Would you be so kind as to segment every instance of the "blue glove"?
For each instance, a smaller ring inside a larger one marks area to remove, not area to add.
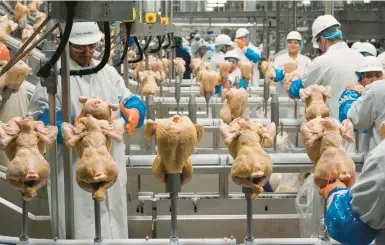
[[[242,77],[240,80],[240,83],[239,88],[242,88],[247,89],[249,84],[249,83],[244,80]]]
[[[275,75],[274,82],[278,82],[284,79],[284,70],[282,69],[275,69],[276,77]]]
[[[215,86],[215,94],[221,94],[222,90],[222,84],[221,84],[217,86]]]
[[[290,84],[289,95],[292,97],[297,99],[301,99],[300,98],[299,92],[301,88],[303,88],[302,82],[301,79],[297,79],[297,80],[292,81],[291,86]]]
[[[58,129],[57,139],[57,143],[59,144],[63,144],[62,131],[61,126],[63,121],[62,116],[62,111],[60,110],[56,112],[56,125]],[[49,113],[47,108],[46,111],[45,109],[41,115],[40,113],[38,120],[39,120],[43,122],[45,126],[50,126]],[[75,116],[71,116],[71,124],[75,124],[74,123]]]
[[[251,62],[256,63],[261,59],[260,55],[252,50],[253,49],[247,48],[245,54],[246,58],[250,60]]]
[[[269,181],[267,182],[266,183],[263,187],[264,191],[265,192],[273,192],[272,186],[271,185]]]
[[[131,96],[124,104],[124,107],[127,109],[137,109],[139,113],[139,122],[137,128],[139,128],[143,126],[146,115],[146,105],[141,101],[139,97],[135,96]],[[122,112],[121,115],[125,121],[127,124],[128,122],[128,121],[124,114]]]
[[[350,90],[350,89],[344,91],[338,101],[339,105],[340,103],[339,110],[339,119],[341,122],[346,119],[347,119],[347,114],[351,106],[361,95],[355,90]]]
[[[328,208],[325,214],[325,224],[327,228],[329,235],[335,240],[343,244],[348,245],[366,245],[372,242],[376,235],[376,231],[361,221],[360,216],[357,212],[352,209],[350,202],[352,198],[350,194],[350,190],[347,188],[341,188],[337,187],[329,193],[328,204]]]

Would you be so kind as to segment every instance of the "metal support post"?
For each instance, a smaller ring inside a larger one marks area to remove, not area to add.
[[[157,201],[154,197],[154,199],[152,199],[152,223],[153,221],[152,228],[152,237],[153,239],[157,238]]]
[[[280,1],[276,1],[275,4],[276,2],[276,38],[275,47],[275,51],[277,54],[280,50],[280,29],[281,23],[280,18],[281,6]]]
[[[167,174],[166,179],[166,192],[169,193],[171,202],[171,230],[170,245],[172,244],[174,245],[179,244],[177,234],[177,204],[178,194],[181,190],[181,187],[182,175],[178,173],[176,174]]]
[[[267,118],[268,106],[268,102],[270,95],[270,82],[268,77],[265,77],[264,80],[264,91],[263,95],[264,99],[264,112],[265,118]]]
[[[128,60],[128,56],[127,54],[124,58],[123,67],[123,76],[124,82],[127,88],[129,85],[129,77]],[[139,84],[139,78],[138,80],[138,86]]]
[[[295,103],[294,106],[294,118],[297,119],[298,117],[298,105],[297,101],[293,102]],[[299,132],[296,133],[295,146],[298,147],[299,145]]]
[[[275,123],[276,126],[279,126],[279,102],[277,93],[273,92],[271,96],[271,121]],[[277,147],[276,136],[275,134],[274,141],[274,152],[277,152]]]
[[[238,76],[236,76],[235,79],[233,86],[237,88],[241,87],[240,86],[240,77]]]
[[[188,111],[189,117],[194,124],[198,123],[197,122],[197,108],[195,96],[194,94],[190,94],[188,105]]]
[[[112,60],[120,60],[121,55],[120,48],[121,45],[119,43],[115,49],[115,51]],[[118,21],[115,22],[114,35],[114,39],[117,40],[120,33],[120,22]],[[118,71],[119,74],[121,74],[121,65],[113,67]],[[125,82],[127,81],[124,78]],[[123,39],[123,37],[120,38]],[[129,41],[128,39],[127,42]],[[115,63],[114,61],[113,63]],[[126,56],[127,58],[127,55]],[[126,63],[126,60],[125,61]],[[127,87],[127,84],[126,85]]]
[[[54,240],[59,239],[59,202],[58,197],[59,193],[58,184],[57,152],[57,146],[56,141],[48,151],[49,161],[51,172],[50,178],[51,188],[50,199],[51,197],[51,214],[52,236]],[[58,70],[57,63],[53,68],[49,77],[41,79],[41,85],[47,88],[47,92],[49,96],[49,117],[50,125],[56,126],[56,103],[57,85],[59,72]],[[54,42],[57,36],[53,33],[47,37],[44,48],[44,52],[47,58],[52,57],[56,49],[54,45]],[[50,29],[56,24],[53,20],[50,20],[47,24],[47,28]]]
[[[247,245],[252,245],[254,241],[253,230],[252,221],[253,223],[253,208],[252,201],[253,189],[251,188],[246,187],[242,187],[242,191],[245,195],[246,202],[247,208],[247,232],[246,236],[244,240],[244,244]],[[252,179],[252,183],[256,183],[256,179]]]
[[[323,3],[324,5],[325,15],[333,15],[334,13],[333,2],[332,0],[330,1],[324,1]]]
[[[297,27],[297,2],[295,1],[293,1],[293,31],[296,31]]]
[[[147,49],[145,51],[145,70],[149,70],[149,47],[147,47]],[[148,36],[146,39],[146,42],[151,42],[151,39],[150,41]]]
[[[63,154],[64,174],[65,208],[66,234],[66,239],[74,239],[74,204],[73,197],[74,199],[73,190],[73,174],[72,155],[72,151],[63,143]],[[69,59],[69,45],[67,44],[62,54],[61,59],[61,72],[62,94],[62,108],[63,122],[71,123],[71,112],[70,89],[70,77],[69,70],[70,72]]]
[[[147,119],[155,120],[155,106],[154,99],[152,95],[147,95],[146,98],[147,115]],[[149,151],[153,154],[155,154],[155,138],[151,138],[151,139],[148,144],[148,151]]]
[[[179,71],[178,72],[175,78],[175,97],[177,105],[177,114],[179,114],[179,105],[181,97],[181,90],[182,76]]]
[[[95,227],[95,232],[94,245],[101,245],[103,240],[102,236],[101,235],[101,224],[100,207],[100,202],[98,199],[94,198],[93,197],[94,203],[94,209]]]
[[[209,117],[209,104],[211,97],[210,93],[205,92],[206,106],[206,115],[208,119]]]
[[[20,240],[20,244],[27,245],[25,244],[29,244],[28,241],[29,240],[28,233],[28,229],[27,231],[28,225],[28,216],[27,201],[25,201],[22,193],[22,199],[23,197],[22,204],[22,224]]]
[[[360,132],[357,130],[355,134],[355,142],[356,140],[355,144],[356,152],[359,153],[360,151],[359,146],[360,142],[359,137],[360,139],[359,135],[360,137]]]

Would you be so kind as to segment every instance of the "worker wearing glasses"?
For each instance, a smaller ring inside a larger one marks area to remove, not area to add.
[[[79,102],[79,96],[92,97],[97,97],[115,105],[120,104],[120,109],[112,112],[116,118],[123,118],[126,122],[126,131],[129,136],[133,134],[134,130],[143,125],[146,111],[146,106],[141,100],[127,89],[123,79],[111,65],[105,65],[99,72],[89,75],[70,77],[70,98],[72,118],[85,116],[81,113],[83,104]],[[103,238],[112,239],[128,239],[127,208],[126,186],[127,182],[125,151],[125,142],[112,143],[111,154],[118,167],[119,174],[115,184],[106,191],[106,199],[100,203]],[[80,22],[73,25],[69,40],[69,65],[71,70],[81,70],[97,66],[98,62],[93,57],[97,44],[101,39],[101,33],[96,22]],[[94,213],[92,196],[79,187],[75,177],[73,178],[74,222],[74,239],[91,239],[94,235]],[[28,114],[35,119],[48,123],[48,95],[46,90],[39,82],[36,87],[28,109]],[[56,96],[57,115],[58,137],[58,170],[59,204],[64,203],[63,144],[61,133],[61,82],[58,82],[58,92]],[[59,205],[59,238],[65,236],[65,215],[63,205]],[[76,167],[80,160],[73,151],[72,155],[73,173],[76,177]]]

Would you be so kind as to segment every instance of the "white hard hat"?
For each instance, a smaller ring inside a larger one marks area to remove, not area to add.
[[[342,25],[331,15],[324,15],[317,17],[317,19],[313,22],[312,29],[312,35],[314,40],[321,32],[328,28],[336,25],[339,27]]]
[[[313,41],[313,48],[315,49],[319,49],[319,46],[317,42],[315,41]]]
[[[200,38],[201,37],[200,34],[196,34],[194,37],[196,40],[196,38]]]
[[[301,41],[302,39],[301,34],[299,32],[295,31],[291,31],[287,36],[286,40],[297,40]]]
[[[232,43],[231,39],[228,35],[222,34],[220,35],[218,35],[215,39],[215,46],[224,45],[232,45]]]
[[[239,60],[239,56],[238,54],[235,50],[231,50],[231,51],[226,52],[224,59],[233,58]]]
[[[78,45],[87,45],[96,43],[100,41],[101,39],[101,34],[98,26],[96,22],[77,22],[73,24],[71,32],[69,39],[69,42]]]
[[[381,60],[376,57],[372,56],[368,56],[364,57],[362,66],[356,71],[360,73],[363,72],[368,72],[375,71],[382,72],[383,70],[383,65],[381,61]]]
[[[362,43],[360,42],[356,42],[352,44],[351,49],[358,50],[360,46]]]
[[[365,43],[362,43],[358,46],[356,50],[361,53],[361,52],[365,52],[370,54],[374,56],[377,56],[377,50],[373,44],[367,42],[363,42]]]
[[[208,43],[202,40],[201,40],[199,41],[198,42],[198,46],[197,46],[199,50],[201,47],[207,47],[208,45]]]
[[[235,38],[238,38],[243,37],[249,35],[249,31],[245,28],[239,28],[236,32]]]

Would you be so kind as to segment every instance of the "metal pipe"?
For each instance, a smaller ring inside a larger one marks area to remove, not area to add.
[[[112,240],[103,240],[103,245],[164,245],[169,243],[169,239],[119,239],[119,240],[116,239]],[[180,245],[236,245],[236,239],[229,239],[223,238],[225,239],[182,239],[178,240]],[[93,245],[95,241],[91,240],[57,240],[57,241],[45,239],[30,239],[29,242],[30,245]],[[15,243],[15,244],[19,242],[19,238],[0,236],[0,242]]]
[[[147,115],[147,119],[155,120],[155,106],[154,99],[152,95],[147,95],[146,97]],[[151,138],[149,142],[148,143],[148,151],[149,151],[153,154],[155,154],[155,138]]]
[[[66,235],[66,239],[74,239],[74,221],[73,180],[73,176],[72,153],[70,149],[63,143],[63,156],[64,172],[65,210]],[[62,94],[62,108],[63,122],[71,123],[71,111],[70,88],[70,81],[69,50],[69,45],[67,44],[62,54],[61,59],[61,72]]]
[[[124,58],[123,67],[123,76],[124,82],[127,88],[129,85],[129,76],[128,61],[128,56],[127,54]],[[138,84],[139,86],[139,81]]]
[[[253,228],[252,224],[253,220],[253,207],[252,203],[251,194],[245,194],[246,201],[247,205],[247,237],[244,239],[247,241],[253,241],[254,239],[253,232],[251,231],[253,231],[252,227]]]
[[[208,119],[209,117],[209,104],[211,96],[210,93],[205,92],[206,107],[206,115]]]
[[[175,97],[177,104],[177,114],[179,114],[179,104],[181,96],[181,76],[180,72],[177,72],[177,74],[175,80]]]
[[[24,197],[22,200],[22,227],[21,232],[20,241],[27,241],[29,240],[28,233],[28,229],[27,231],[28,225],[28,214],[27,201],[24,200]]]
[[[170,193],[171,205],[171,229],[172,231],[171,238],[177,238],[177,233],[176,235],[177,227],[177,205],[178,193]]]
[[[356,152],[359,153],[360,151],[359,146],[360,142],[359,138],[360,139],[359,135],[360,137],[360,132],[357,130],[355,134],[355,140],[356,140],[355,144]]]
[[[145,50],[145,70],[149,70],[149,49],[148,46]],[[145,40],[149,43],[151,40],[147,40],[148,39],[150,39],[150,37],[145,38],[147,39]]]
[[[240,77],[238,76],[236,76],[235,79],[233,86],[237,88],[241,87],[240,86]]]
[[[279,106],[278,95],[275,93],[271,95],[271,121],[275,123],[276,126],[279,126]],[[278,151],[277,150],[277,146],[276,137],[275,135],[274,144],[274,152]]]
[[[100,206],[100,201],[96,198],[94,198],[94,206],[95,230],[95,235],[94,242],[97,244],[102,244],[100,243],[104,240],[103,239],[101,235],[101,223]]]
[[[281,41],[280,34],[281,25],[280,16],[281,8],[280,1],[276,1],[276,34],[275,51],[277,54],[280,50],[280,39]]]
[[[296,31],[297,27],[297,2],[295,1],[293,1],[293,30]]]
[[[265,118],[267,118],[268,104],[269,97],[270,95],[270,82],[268,77],[266,76],[264,79],[263,98],[264,96],[264,108]]]
[[[191,94],[189,98],[188,110],[189,116],[189,117],[194,124],[198,123],[197,122],[197,109],[195,95],[193,94]]]

